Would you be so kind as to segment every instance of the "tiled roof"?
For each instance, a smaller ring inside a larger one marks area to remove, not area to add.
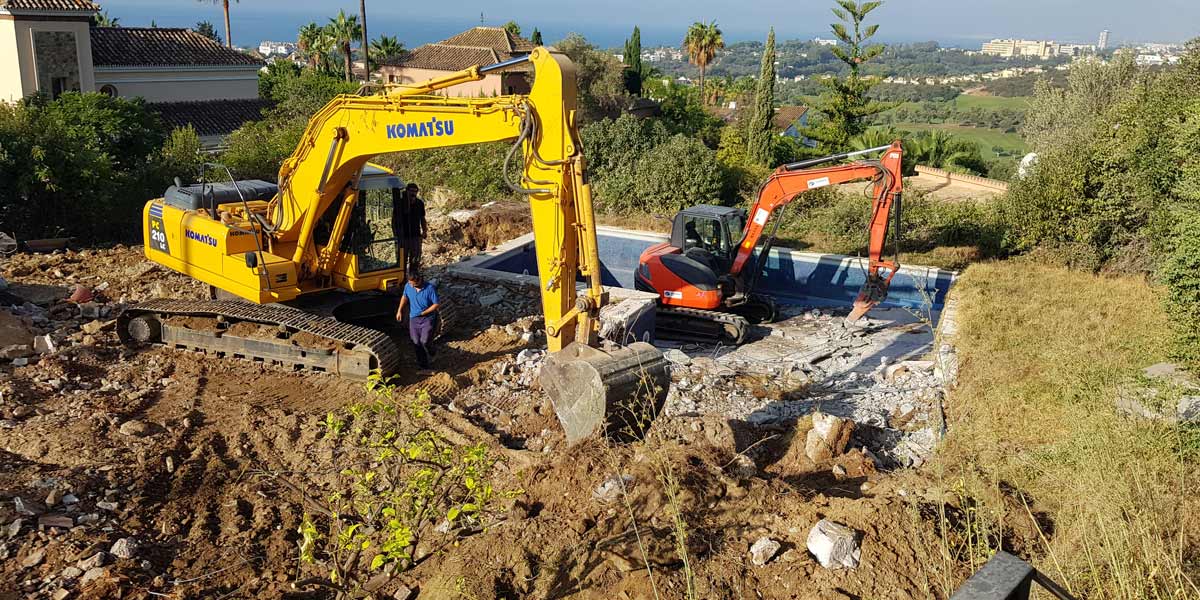
[[[43,11],[66,12],[71,11],[90,12],[94,13],[100,10],[99,6],[88,0],[0,0],[0,8],[8,10],[29,11]]]
[[[221,45],[209,38],[188,29],[171,28],[94,27],[91,30],[91,45],[94,65],[98,67],[109,66],[262,66],[262,61]]]
[[[777,109],[772,120],[773,126],[777,131],[784,131],[801,118],[808,110],[806,106],[782,106]]]
[[[147,104],[148,108],[158,113],[170,128],[184,127],[190,124],[195,128],[198,134],[203,136],[218,135],[227,135],[247,122],[262,120],[262,111],[270,106],[270,102],[262,99],[237,99],[188,102],[158,103]]]
[[[413,68],[455,71],[468,68],[475,65],[486,65],[493,64],[501,60],[495,51],[488,48],[446,45],[438,43],[418,47],[402,55],[381,61],[384,64]]]
[[[484,27],[476,27],[442,41],[418,47],[401,55],[381,61],[382,65],[450,71],[457,71],[477,65],[489,65],[518,56],[528,54],[533,48],[532,43],[518,36],[513,36],[504,28]],[[528,70],[527,66],[518,66],[510,69],[516,71]]]
[[[497,27],[475,27],[438,43],[445,45],[481,47],[492,49],[505,58],[510,58],[512,54],[528,53],[534,49],[533,43],[522,37],[513,35],[503,28]]]

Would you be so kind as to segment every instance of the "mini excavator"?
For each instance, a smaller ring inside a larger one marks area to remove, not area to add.
[[[750,322],[771,322],[777,318],[777,308],[772,298],[755,292],[756,281],[763,270],[782,217],[777,216],[762,248],[758,248],[768,221],[801,194],[810,190],[864,180],[872,181],[874,190],[869,229],[867,279],[847,320],[856,321],[886,298],[888,287],[900,264],[883,258],[890,222],[894,224],[893,240],[899,240],[902,184],[902,146],[898,140],[891,145],[786,164],[776,169],[760,188],[749,218],[743,209],[698,204],[675,214],[670,240],[645,249],[634,277],[637,289],[659,294],[656,335],[667,339],[738,344],[744,341]],[[829,166],[825,164],[882,151],[882,158]]]
[[[297,148],[279,169],[278,185],[260,181],[232,181],[219,185],[185,186],[179,181],[142,210],[147,259],[211,285],[218,297],[207,301],[156,299],[127,308],[118,319],[118,335],[129,344],[157,344],[362,379],[375,372],[392,375],[401,370],[400,347],[378,319],[392,323],[397,293],[405,280],[403,249],[394,242],[390,221],[393,195],[404,187],[397,175],[367,161],[379,154],[511,140],[503,174],[513,190],[529,199],[538,265],[541,300],[550,355],[540,378],[572,440],[594,433],[599,424],[613,425],[613,404],[637,396],[644,414],[648,389],[659,408],[669,383],[662,354],[648,343],[600,349],[598,315],[608,298],[602,287],[591,193],[576,124],[577,86],[574,65],[565,56],[539,46],[528,55],[491,65],[479,66],[414,85],[385,85],[379,93],[337,96],[312,117]],[[455,99],[438,91],[527,63],[534,75],[529,94]],[[586,294],[578,295],[575,282],[581,277],[587,284]]]

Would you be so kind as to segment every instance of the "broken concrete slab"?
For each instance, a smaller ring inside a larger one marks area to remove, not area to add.
[[[57,351],[56,345],[50,335],[41,335],[33,338],[33,348],[36,353],[41,354],[51,354]]]
[[[813,428],[807,433],[805,452],[809,459],[818,464],[832,459],[844,453],[854,429],[854,422],[835,416],[818,412],[813,414]]]
[[[600,325],[599,337],[622,345],[640,341],[653,343],[656,323],[656,301],[652,298],[626,298],[615,303],[611,303],[601,308],[599,315]]]
[[[855,568],[859,565],[861,554],[856,531],[844,525],[823,518],[811,529],[806,541],[807,548],[817,560],[821,566],[827,569]]]

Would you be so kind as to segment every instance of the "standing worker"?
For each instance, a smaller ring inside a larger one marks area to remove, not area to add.
[[[422,370],[428,370],[431,366],[430,361],[434,353],[432,346],[432,339],[437,326],[439,303],[436,287],[431,283],[425,282],[418,271],[409,271],[407,277],[408,281],[404,288],[396,315],[396,320],[402,322],[407,315],[410,337],[414,345],[417,362]]]
[[[405,190],[404,214],[404,241],[406,257],[406,272],[418,272],[420,268],[420,262],[423,241],[427,234],[428,228],[425,212],[425,203],[418,195],[419,189],[416,183],[408,183]]]

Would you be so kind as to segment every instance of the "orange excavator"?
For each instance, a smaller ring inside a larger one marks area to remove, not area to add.
[[[867,279],[847,320],[856,321],[886,298],[890,282],[899,268],[898,260],[884,260],[884,252],[890,224],[894,223],[897,257],[901,208],[903,151],[899,140],[890,145],[787,164],[777,168],[760,188],[756,202],[748,214],[741,208],[697,204],[674,215],[671,240],[650,247],[642,253],[634,279],[637,289],[658,294],[657,336],[667,339],[735,344],[743,342],[751,322],[772,322],[779,313],[772,298],[754,291],[757,280],[763,270],[782,217],[776,219],[761,249],[759,243],[771,217],[803,193],[818,188],[865,180],[873,182],[874,191],[869,230]],[[879,158],[829,166],[822,165],[883,151]]]

